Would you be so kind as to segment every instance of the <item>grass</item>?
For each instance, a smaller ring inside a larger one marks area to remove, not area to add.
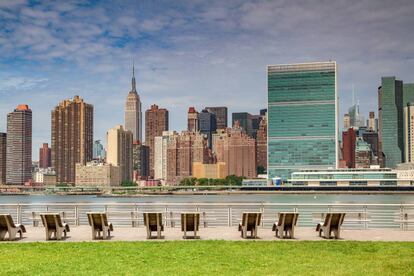
[[[77,243],[73,242],[59,243],[0,243],[0,275],[32,275],[36,274],[49,275],[65,274],[102,275],[114,274],[121,275],[264,275],[414,275],[414,243],[390,242],[349,242],[345,241],[291,242],[276,242],[254,241],[250,242],[210,241],[173,241],[171,242],[85,242]]]

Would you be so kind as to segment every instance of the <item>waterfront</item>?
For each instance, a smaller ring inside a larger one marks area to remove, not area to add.
[[[0,204],[8,204],[29,203],[33,204],[50,203],[144,203],[203,203],[245,203],[295,203],[302,204],[315,203],[338,204],[400,204],[414,203],[414,195],[410,194],[405,195],[401,194],[351,194],[347,193],[327,194],[317,194],[258,194],[208,195],[150,195],[129,197],[125,196],[120,197],[116,196],[77,195],[0,195]]]

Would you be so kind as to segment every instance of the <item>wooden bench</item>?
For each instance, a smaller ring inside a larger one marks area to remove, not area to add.
[[[69,221],[73,222],[74,225],[79,225],[79,223],[78,219],[74,216],[68,216],[68,212],[63,211],[61,212],[50,212],[34,211],[30,213],[32,214],[31,218],[33,226],[33,227],[37,227],[39,226],[39,222],[41,222],[41,219],[40,214],[55,213],[59,213],[61,216],[63,221],[65,222]]]

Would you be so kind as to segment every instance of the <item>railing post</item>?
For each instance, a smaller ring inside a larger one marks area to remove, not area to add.
[[[263,228],[264,226],[264,218],[265,220],[264,215],[264,206],[262,202],[261,205],[260,212],[262,213],[262,217],[261,224]]]
[[[228,227],[231,227],[232,225],[232,209],[229,205],[228,212]]]
[[[367,230],[368,228],[368,218],[367,209],[368,209],[366,205],[363,207],[364,213],[364,230]]]
[[[17,222],[20,224],[22,224],[22,209],[20,204],[18,204],[17,207]]]
[[[406,225],[404,211],[404,207],[401,203],[400,208],[400,219],[401,223],[400,224],[400,228],[401,230],[405,230],[406,229]]]
[[[79,218],[79,214],[78,205],[75,205],[75,222],[76,226],[79,226],[80,223]]]

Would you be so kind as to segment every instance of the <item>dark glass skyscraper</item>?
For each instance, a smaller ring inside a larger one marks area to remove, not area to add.
[[[216,116],[214,113],[208,112],[209,111],[205,109],[200,113],[199,114],[199,122],[200,132],[207,135],[208,139],[208,144],[209,148],[212,148],[212,133],[216,131],[217,127]]]
[[[236,113],[232,113],[232,125],[233,127],[236,121],[240,122],[239,123],[239,124],[248,135],[252,136],[253,132],[253,117],[250,113],[246,112],[234,112]]]
[[[411,84],[403,84],[403,81],[398,80],[394,77],[383,77],[381,81],[381,85],[378,89],[378,94],[379,108],[378,112],[379,116],[379,132],[378,130],[380,150],[384,155],[386,167],[394,168],[398,164],[404,162],[404,131],[403,108],[409,103],[414,101],[414,91]]]
[[[320,62],[312,63],[268,66],[268,173],[270,178],[277,177],[284,179],[290,178],[291,172],[303,169],[322,169],[335,168],[337,164],[338,153],[337,136],[337,116],[338,108],[337,103],[336,62]]]
[[[206,107],[205,109],[209,112],[215,114],[216,118],[217,125],[217,129],[223,129],[227,128],[228,124],[228,111],[227,107]]]

